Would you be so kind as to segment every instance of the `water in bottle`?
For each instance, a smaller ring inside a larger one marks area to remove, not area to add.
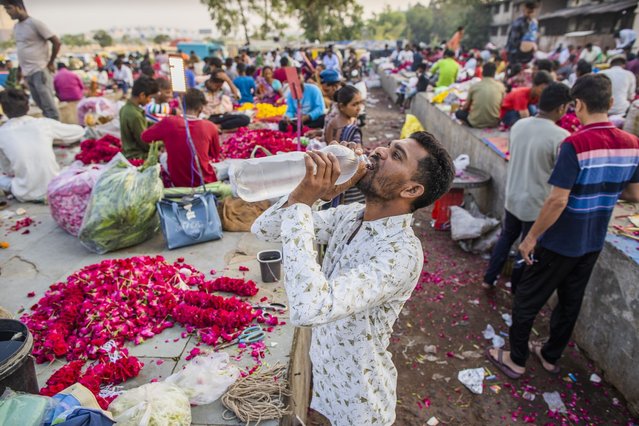
[[[277,155],[259,158],[247,159],[232,165],[229,173],[232,188],[234,193],[247,202],[254,202],[278,198],[291,193],[302,180],[306,173],[305,158],[305,152],[290,152]],[[340,145],[329,145],[320,151],[334,154],[339,162],[341,172],[336,184],[346,183],[356,172],[360,162],[369,160],[364,156],[359,157],[350,149]]]

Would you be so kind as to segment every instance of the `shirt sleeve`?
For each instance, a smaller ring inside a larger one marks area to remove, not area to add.
[[[164,124],[166,119],[162,119],[162,120],[148,128],[141,133],[140,138],[143,142],[147,143],[151,143],[157,141],[163,140],[163,135],[166,135],[166,131],[164,130],[165,124]]]
[[[66,124],[59,122],[59,121],[46,118],[42,118],[44,119],[48,125],[54,139],[58,139],[67,144],[71,143],[76,142],[84,137],[85,132],[83,127],[78,125]]]
[[[310,120],[315,120],[325,114],[325,107],[321,91],[318,89],[313,91],[311,100],[312,104],[312,108],[308,115],[312,119]]]
[[[294,100],[291,93],[287,96],[287,109],[285,114],[289,119],[294,120],[296,119],[297,111],[297,105],[296,100]]]
[[[513,94],[512,99],[513,107],[512,109],[516,111],[520,111],[527,110],[528,108],[528,96],[525,96],[525,92],[524,91],[520,91],[520,93],[517,93]]]
[[[557,161],[548,182],[551,185],[564,189],[572,189],[576,181],[581,169],[578,160],[576,152],[572,143],[565,141],[561,146]]]
[[[42,21],[32,18],[31,18],[35,29],[37,32],[43,39],[48,40],[55,36],[55,35]]]
[[[209,121],[205,121],[205,126],[211,130],[209,130],[211,137],[211,143],[209,149],[209,158],[215,161],[219,161],[220,157],[221,149],[219,141],[219,136],[217,128],[214,124]]]
[[[297,326],[314,326],[333,322],[380,305],[404,295],[408,290],[407,283],[411,284],[417,280],[419,256],[415,256],[410,249],[411,245],[395,243],[380,249],[370,261],[354,268],[342,270],[338,275],[329,279],[325,276],[316,260],[317,256],[314,243],[314,218],[309,206],[297,204],[282,211],[282,225],[281,230],[283,245],[284,284],[289,301],[291,322]]]

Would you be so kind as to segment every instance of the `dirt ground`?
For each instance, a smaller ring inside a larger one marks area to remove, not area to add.
[[[396,324],[390,347],[398,373],[398,399],[396,424],[403,426],[422,426],[434,417],[443,425],[498,425],[505,424],[570,425],[632,425],[633,421],[620,394],[606,382],[596,385],[589,380],[592,372],[604,376],[572,342],[560,362],[562,372],[555,377],[546,372],[535,359],[529,359],[527,374],[518,381],[509,380],[484,359],[483,352],[489,341],[483,338],[482,332],[488,324],[506,336],[508,329],[501,315],[510,312],[512,298],[503,278],[494,292],[486,293],[479,284],[487,261],[480,256],[466,253],[450,238],[449,232],[434,230],[430,225],[431,211],[426,209],[416,214],[414,229],[422,242],[425,258],[424,269],[419,283]],[[398,137],[404,118],[381,89],[373,89],[369,96],[378,102],[367,104],[367,124],[364,128],[364,139],[369,147]],[[494,377],[484,380],[483,395],[474,395],[457,380],[459,370],[485,367]],[[559,392],[568,412],[562,415],[552,416],[541,394],[555,391]],[[533,339],[542,339],[546,336],[550,310],[545,309],[535,323]],[[324,425],[317,415],[312,415],[308,425]]]

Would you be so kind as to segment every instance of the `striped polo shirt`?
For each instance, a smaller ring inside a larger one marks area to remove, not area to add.
[[[540,240],[540,246],[565,256],[576,257],[602,250],[611,215],[620,194],[628,183],[639,183],[639,138],[631,134],[618,129],[612,123],[605,122],[586,125],[579,131],[570,136],[562,143],[556,164],[549,180],[550,185],[571,190],[567,206],[555,224],[547,230]]]

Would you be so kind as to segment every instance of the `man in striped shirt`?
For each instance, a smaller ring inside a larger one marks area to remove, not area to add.
[[[618,129],[608,121],[607,112],[612,104],[611,83],[608,76],[588,74],[577,80],[570,93],[576,102],[576,115],[585,126],[563,142],[555,167],[549,181],[553,187],[536,221],[518,249],[528,265],[516,292],[513,307],[513,322],[509,332],[510,352],[493,349],[486,355],[510,378],[519,378],[525,371],[526,361],[531,350],[548,372],[557,373],[559,369],[557,363],[569,341],[579,313],[586,286],[603,245],[611,215],[618,198],[639,202],[639,138]],[[558,304],[553,311],[550,323],[550,337],[545,344],[529,344],[529,336],[536,316],[556,289],[558,296]]]

